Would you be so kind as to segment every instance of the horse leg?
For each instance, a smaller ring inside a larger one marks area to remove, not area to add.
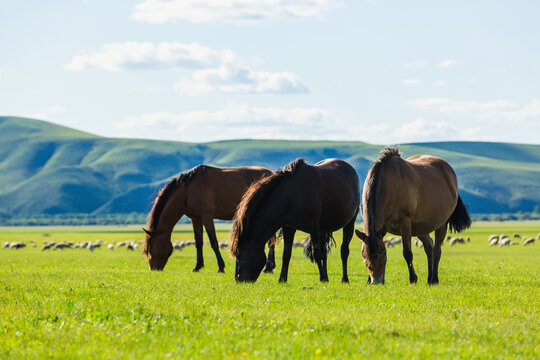
[[[204,226],[206,229],[207,234],[209,238],[211,246],[216,256],[218,265],[218,273],[224,273],[225,264],[219,250],[219,246],[216,235],[215,230],[214,224],[212,219],[205,219],[204,222]]]
[[[284,247],[283,251],[282,260],[282,266],[279,281],[284,283],[287,282],[288,273],[288,269],[292,251],[292,247],[296,230],[285,225],[282,229]]]
[[[425,235],[419,236],[417,237],[422,241],[425,252],[427,257],[428,267],[428,277],[427,281],[429,285],[430,284],[432,280],[433,272],[433,241],[429,234]]]
[[[409,279],[411,284],[416,283],[418,279],[413,266],[413,255],[411,247],[411,226],[409,218],[401,223],[400,229],[402,237],[403,251],[403,255],[408,267],[409,273]]]
[[[275,245],[277,241],[275,235],[275,233],[272,238],[268,241],[268,255],[266,265],[263,271],[263,272],[268,273],[273,273],[273,269],[276,267],[275,260]]]
[[[193,272],[197,272],[204,267],[203,248],[203,226],[201,220],[198,218],[191,218],[195,238],[195,242],[197,253],[197,259],[195,269],[194,267]]]
[[[435,231],[435,243],[433,251],[433,271],[431,280],[430,284],[439,284],[438,273],[438,267],[441,255],[441,247],[443,243],[447,233],[447,225],[445,224]]]
[[[349,245],[353,235],[355,222],[356,218],[348,224],[343,228],[343,236],[341,248],[342,271],[342,283],[348,283],[349,281],[348,276],[347,265],[349,253]]]
[[[317,264],[319,270],[320,280],[322,282],[328,282],[328,277],[326,265],[326,261],[324,259],[322,248],[320,233],[318,225],[317,224],[311,232],[310,231],[311,240],[313,247],[313,255],[314,259]]]

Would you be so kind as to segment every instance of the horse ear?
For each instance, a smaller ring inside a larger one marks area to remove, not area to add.
[[[148,230],[144,228],[141,229],[149,236],[151,236],[151,232]]]
[[[355,233],[358,238],[364,242],[367,241],[367,235],[365,233],[358,230],[355,230]]]

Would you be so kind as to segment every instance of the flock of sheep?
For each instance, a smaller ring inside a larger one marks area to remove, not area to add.
[[[45,242],[41,249],[42,251],[49,250],[78,249],[87,249],[93,252],[96,248],[107,247],[110,251],[124,247],[128,250],[137,251],[142,243],[142,241],[137,242],[133,240],[129,241],[121,241],[114,243],[108,243],[104,244],[102,240],[96,240],[95,242],[83,241],[79,243],[67,242],[68,241],[61,242],[51,241]],[[493,234],[488,237],[489,247],[496,246],[501,247],[505,246],[520,245],[519,239],[521,239],[524,246],[534,244],[536,240],[540,240],[540,233],[534,238],[513,233],[514,240],[504,234],[501,235]],[[452,246],[459,244],[465,244],[470,242],[470,237],[457,237],[447,236],[446,241]],[[25,243],[21,241],[16,241],[12,242],[4,241],[2,248],[7,249],[20,249],[26,247]],[[176,240],[173,244],[174,250],[179,251],[188,246],[195,246],[195,240],[187,241],[182,241]],[[402,238],[390,236],[384,240],[386,247],[391,248],[402,243]],[[423,247],[423,243],[418,238],[413,238],[413,243],[418,247]],[[304,247],[306,242],[301,242],[295,241],[293,247]],[[229,242],[223,241],[218,243],[220,248],[226,248]],[[32,247],[36,247],[37,245],[35,240],[31,240]]]
[[[498,234],[493,234],[488,237],[489,247],[496,246],[500,248],[504,246],[520,245],[519,238],[523,241],[524,246],[535,244],[535,240],[540,240],[540,233],[535,237],[537,239],[526,236],[521,236],[520,234],[514,233],[513,236],[515,240],[511,240],[509,236],[505,234],[497,235]]]
[[[446,240],[451,246],[455,246],[457,244],[464,244],[470,242],[470,237],[458,237],[446,236]],[[393,237],[391,236],[383,240],[387,248],[391,248],[397,245],[402,244],[402,238],[398,237]],[[421,248],[423,245],[422,241],[417,238],[413,238],[412,243],[416,246]],[[433,239],[431,239],[431,240],[433,244]]]

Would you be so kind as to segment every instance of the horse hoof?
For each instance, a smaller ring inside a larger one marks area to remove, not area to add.
[[[278,282],[281,283],[286,283],[287,281],[287,279],[285,278],[280,277]]]
[[[266,269],[266,268],[262,271],[265,273],[273,274],[271,273],[273,273],[273,269]]]
[[[416,284],[418,279],[416,275],[415,277],[411,277],[410,279],[410,283],[412,284]]]
[[[342,277],[342,283],[349,283],[349,279],[344,277],[343,279]]]
[[[204,267],[202,266],[197,266],[191,271],[194,272],[198,272]]]
[[[217,272],[220,273],[225,273],[224,268],[220,268],[220,270],[219,268]]]
[[[329,281],[329,279],[327,278],[321,278],[320,281],[324,283],[330,282]]]

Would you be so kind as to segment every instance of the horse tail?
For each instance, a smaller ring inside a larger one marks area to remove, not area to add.
[[[327,256],[331,251],[331,247],[336,245],[336,243],[332,233],[326,233],[322,234],[321,238],[322,242],[322,250]],[[304,241],[304,254],[311,262],[315,261],[313,253],[313,243],[310,235]]]
[[[460,196],[458,196],[458,200],[455,208],[448,221],[450,232],[460,232],[470,227],[472,222],[467,209]]]

